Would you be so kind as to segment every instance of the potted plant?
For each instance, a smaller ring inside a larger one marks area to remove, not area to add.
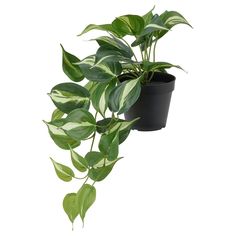
[[[119,145],[124,142],[133,127],[139,130],[152,130],[162,128],[165,124],[170,98],[170,94],[174,87],[175,76],[167,74],[166,69],[173,67],[181,67],[168,63],[155,61],[155,50],[157,41],[167,33],[173,26],[181,23],[189,25],[185,18],[177,12],[167,11],[159,15],[153,14],[153,9],[143,16],[133,15],[126,15],[116,18],[111,24],[97,25],[88,25],[81,34],[94,29],[106,31],[108,35],[94,39],[100,47],[95,54],[87,57],[82,60],[68,52],[62,46],[63,60],[63,71],[73,82],[60,83],[52,88],[49,95],[56,107],[49,122],[44,121],[48,128],[49,133],[56,145],[65,150],[69,150],[72,165],[80,174],[75,174],[72,168],[58,162],[51,158],[57,175],[60,179],[66,182],[83,179],[82,187],[76,192],[67,194],[63,201],[63,207],[71,222],[79,215],[83,222],[87,211],[95,201],[96,195],[95,183],[104,180],[110,173],[117,162],[122,158],[119,154]],[[91,141],[91,146],[87,153],[83,153],[74,149],[87,141]],[[140,47],[141,61],[137,58],[132,47]],[[136,37],[131,45],[124,39],[127,34]],[[118,116],[124,113],[127,120],[122,119]],[[148,116],[154,117],[154,121],[149,120]],[[162,115],[162,122],[156,121]],[[154,110],[152,103],[159,108]],[[85,85],[79,82],[87,81]],[[160,115],[161,109],[164,114]],[[94,144],[98,144],[96,149]]]

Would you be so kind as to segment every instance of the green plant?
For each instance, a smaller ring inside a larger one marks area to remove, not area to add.
[[[137,100],[140,94],[142,83],[150,82],[155,71],[166,72],[166,69],[173,67],[181,68],[166,62],[155,62],[156,57],[155,52],[157,41],[162,37],[174,26],[178,24],[189,24],[182,15],[173,11],[167,11],[159,15],[153,14],[153,9],[143,16],[133,15],[127,15],[116,18],[111,24],[97,25],[88,25],[80,35],[95,29],[105,31],[110,35],[108,36],[102,36],[94,40],[100,45],[95,55],[89,56],[82,60],[66,51],[62,46],[63,60],[63,71],[73,82],[62,83],[54,86],[49,94],[56,108],[52,115],[50,122],[45,122],[48,128],[49,133],[56,145],[63,149],[70,151],[71,162],[76,170],[84,174],[84,177],[78,177],[71,168],[55,161],[51,158],[53,164],[57,175],[63,181],[68,182],[74,179],[84,179],[82,186],[77,193],[70,193],[66,195],[63,201],[63,207],[69,218],[72,223],[78,215],[84,220],[87,211],[95,201],[96,195],[95,183],[104,180],[112,170],[114,166],[122,157],[119,157],[119,145],[125,141],[129,134],[133,124],[138,118],[131,121],[127,121],[120,118],[119,115],[125,113]],[[83,156],[74,150],[82,141],[91,140],[91,146],[89,151]],[[140,50],[141,60],[140,62],[132,49],[137,46]],[[134,36],[135,40],[130,44],[123,38],[128,35]],[[118,78],[124,73],[129,79],[121,83]],[[98,134],[98,148],[94,149],[95,140]],[[86,85],[82,86],[79,82],[87,80]]]

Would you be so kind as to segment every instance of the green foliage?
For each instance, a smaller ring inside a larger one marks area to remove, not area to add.
[[[142,16],[128,14],[117,17],[111,22],[107,24],[90,24],[82,31],[80,36],[93,30],[99,30],[107,34],[91,40],[99,45],[95,53],[81,60],[76,56],[68,52],[62,46],[62,67],[64,72],[73,82],[60,83],[52,88],[49,95],[56,108],[51,115],[51,121],[45,122],[50,136],[56,145],[62,149],[68,150],[71,164],[83,177],[77,178],[72,169],[51,159],[57,176],[66,183],[74,179],[85,179],[78,193],[68,193],[63,200],[63,208],[69,219],[73,223],[78,214],[84,222],[85,215],[96,199],[96,191],[94,184],[107,178],[119,159],[119,145],[125,141],[129,134],[133,125],[139,118],[129,121],[121,119],[119,115],[128,111],[135,103],[140,95],[143,84],[151,82],[152,76],[157,72],[165,73],[170,68],[182,69],[180,66],[166,62],[156,61],[156,47],[159,40],[175,26],[181,24],[191,26],[188,22],[180,13],[173,11],[166,11],[159,15],[153,12],[154,8]],[[91,142],[91,145],[85,156],[74,150],[83,142]],[[126,35],[131,39],[130,43],[126,41]],[[98,143],[97,147],[93,146]],[[92,182],[91,186],[88,181]]]

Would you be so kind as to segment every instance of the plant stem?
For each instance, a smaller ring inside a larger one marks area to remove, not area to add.
[[[95,139],[96,135],[96,131],[95,131],[92,137],[92,141],[90,149],[90,153],[92,151]],[[95,122],[98,114],[98,112],[96,112],[95,117]]]
[[[141,55],[142,61],[144,60],[143,52],[140,45],[139,46],[139,47]]]
[[[156,38],[154,45],[153,52],[153,62],[157,61],[156,60],[156,48],[158,39]]]
[[[148,61],[150,61],[151,54],[152,44],[152,39],[153,35],[152,33],[148,42],[149,48]]]
[[[72,177],[79,180],[80,180],[84,179],[88,177],[88,173],[86,176],[80,178],[78,177]]]

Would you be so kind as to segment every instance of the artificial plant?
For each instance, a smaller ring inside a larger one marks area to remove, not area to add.
[[[129,134],[133,124],[137,119],[130,121],[123,120],[119,116],[127,111],[137,100],[140,94],[142,84],[150,82],[155,71],[167,72],[165,70],[174,67],[181,68],[166,62],[156,62],[156,45],[159,39],[163,37],[172,27],[178,24],[185,24],[190,25],[182,15],[174,11],[166,11],[160,15],[153,13],[153,9],[143,16],[133,15],[126,15],[118,17],[110,24],[97,25],[93,24],[86,27],[80,35],[95,29],[105,31],[108,35],[93,39],[98,43],[99,47],[96,53],[87,57],[82,60],[66,51],[62,46],[63,62],[63,71],[73,82],[62,83],[53,87],[49,95],[56,107],[49,122],[45,122],[48,128],[49,134],[57,146],[70,152],[70,156],[73,167],[79,172],[85,174],[81,178],[69,167],[57,162],[51,158],[53,164],[57,175],[61,180],[68,182],[72,180],[84,179],[81,188],[76,192],[67,194],[63,201],[63,207],[71,222],[79,215],[83,222],[87,211],[95,201],[96,195],[95,183],[104,180],[109,174],[114,166],[121,158],[119,155],[119,145],[125,141]],[[92,145],[84,157],[79,151],[75,150],[81,143],[86,141],[90,141]],[[133,47],[138,47],[140,50],[140,60],[134,52]],[[133,36],[134,40],[130,45],[125,38],[128,35]],[[119,78],[121,75],[125,75],[125,81],[121,82]],[[98,142],[98,147],[94,147],[96,138]],[[87,84],[83,84],[87,79]]]

